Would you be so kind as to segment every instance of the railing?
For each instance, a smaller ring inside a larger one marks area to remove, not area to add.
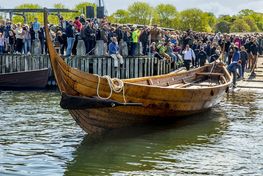
[[[151,58],[143,56],[132,57],[128,57],[124,58],[123,69],[119,66],[116,70],[113,64],[113,60],[111,57],[103,56],[75,56],[70,58],[65,59],[66,63],[72,67],[77,68],[83,71],[100,75],[108,75],[112,77],[117,77],[123,79],[140,77],[158,75],[165,74],[170,72],[180,67],[182,65],[174,65],[174,63],[169,63],[166,61],[159,60],[156,58]],[[28,56],[24,55],[0,55],[0,73],[6,73],[24,71],[32,70],[36,70],[44,68],[50,68],[50,60],[48,55],[32,55]]]

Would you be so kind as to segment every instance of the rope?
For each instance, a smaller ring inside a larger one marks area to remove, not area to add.
[[[100,99],[107,100],[111,98],[114,91],[114,93],[121,93],[122,91],[123,95],[123,98],[125,105],[127,101],[126,102],[125,92],[124,83],[122,80],[115,78],[111,78],[110,76],[106,75],[101,77],[104,78],[107,80],[110,90],[110,93],[108,97],[104,97],[100,96],[99,91],[100,86],[101,76],[97,75],[95,76],[98,76],[97,94],[97,95]]]

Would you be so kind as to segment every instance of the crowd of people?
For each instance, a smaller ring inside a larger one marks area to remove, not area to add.
[[[85,55],[91,55],[96,54],[95,49],[97,41],[102,41],[103,45],[101,47],[103,54],[111,56],[114,60],[114,66],[123,65],[123,57],[129,56],[142,55],[153,56],[161,60],[177,64],[184,64],[186,68],[203,66],[206,62],[212,62],[216,60],[223,54],[224,58],[222,59],[228,66],[230,72],[235,73],[238,68],[241,79],[246,68],[250,68],[253,75],[258,54],[263,54],[263,34],[258,33],[237,35],[216,33],[195,32],[190,30],[186,31],[177,31],[170,29],[159,28],[157,25],[149,26],[111,24],[105,19],[100,20],[96,19],[86,19],[84,14],[72,20],[66,21],[61,17],[58,26],[53,25],[49,25],[54,44],[59,47],[60,54],[66,57],[79,54],[78,45],[83,44]],[[38,41],[40,48],[42,54],[46,54],[47,50],[45,42],[45,38],[44,27],[39,24],[37,17],[34,22],[30,23],[29,25],[13,24],[9,21],[4,25],[0,25],[0,54],[6,53],[15,54],[31,54],[34,48],[32,46],[34,41]]]

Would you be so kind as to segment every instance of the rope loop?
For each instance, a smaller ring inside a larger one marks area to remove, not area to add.
[[[107,81],[110,89],[110,93],[108,97],[104,97],[100,96],[99,91],[100,86],[101,78],[101,76],[97,75],[96,75],[98,78],[97,92],[97,96],[101,99],[106,100],[110,99],[112,96],[113,92],[116,93],[121,93],[122,91],[123,95],[123,99],[125,104],[126,102],[125,91],[124,86],[124,82],[121,80],[117,78],[112,78],[109,76],[108,75],[102,76],[102,78],[105,78]]]

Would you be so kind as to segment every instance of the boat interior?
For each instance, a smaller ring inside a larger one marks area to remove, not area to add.
[[[191,70],[187,72],[186,70],[180,70],[180,71],[164,75],[157,76],[153,77],[135,78],[136,79],[125,80],[125,82],[133,83],[142,85],[155,86],[166,88],[202,88],[215,86],[224,84],[228,82],[227,79],[228,79],[226,74],[223,68],[219,66],[213,64],[211,65],[207,65],[207,66]]]

